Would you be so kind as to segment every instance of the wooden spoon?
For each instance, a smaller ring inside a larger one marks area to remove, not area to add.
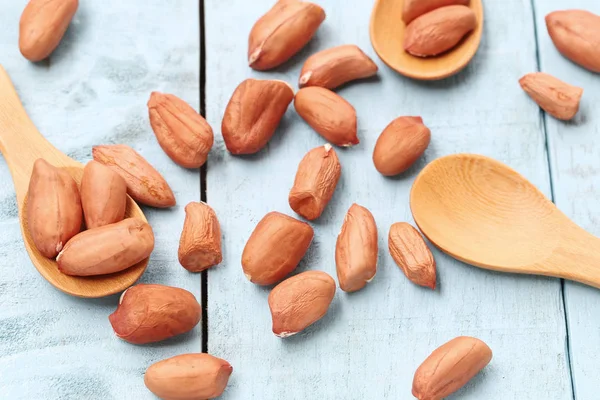
[[[370,29],[370,35],[372,46],[380,58],[391,68],[408,77],[421,80],[436,80],[445,78],[455,74],[464,68],[474,56],[480,44],[483,28],[483,9],[481,0],[470,0],[470,7],[476,14],[478,24],[474,31],[470,33],[454,48],[438,56],[424,58],[413,56],[404,51],[403,43],[406,26],[402,19],[404,0],[376,0],[371,16]]]
[[[502,163],[483,156],[466,154],[459,154],[440,158],[427,165],[418,176],[413,185],[410,197],[411,208],[416,223],[429,240],[449,255],[462,261],[480,267],[505,272],[546,275],[577,281],[600,288],[600,240],[576,225],[566,216],[532,184],[518,173]]]
[[[135,283],[144,272],[148,263],[147,259],[126,270],[114,274],[92,277],[76,277],[63,274],[58,270],[56,262],[41,255],[35,247],[27,225],[25,206],[27,199],[27,192],[34,161],[39,158],[43,158],[48,162],[69,172],[79,185],[83,172],[83,165],[63,154],[43,138],[27,115],[4,68],[0,64],[0,149],[6,161],[12,176],[17,200],[21,229],[26,249],[34,265],[44,278],[61,291],[80,297],[94,298],[106,296],[123,291]],[[134,217],[147,221],[139,206],[132,199],[128,197],[126,217]]]

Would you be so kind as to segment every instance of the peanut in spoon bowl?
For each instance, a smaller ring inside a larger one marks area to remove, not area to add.
[[[103,297],[123,291],[135,283],[144,272],[148,263],[146,259],[123,271],[116,273],[91,277],[81,277],[65,275],[58,270],[56,261],[45,257],[35,247],[27,225],[26,213],[27,191],[35,159],[42,158],[49,163],[66,171],[80,184],[83,173],[83,165],[62,153],[43,138],[27,115],[21,103],[9,77],[4,69],[0,64],[0,149],[5,159],[12,176],[15,189],[21,229],[26,249],[35,267],[45,279],[58,289],[73,296],[92,298]],[[144,214],[136,203],[128,195],[125,217],[133,217],[146,221]]]
[[[446,78],[459,72],[471,61],[479,46],[483,30],[484,13],[481,0],[470,0],[470,7],[476,15],[477,27],[471,32],[455,47],[444,53],[434,57],[423,58],[414,56],[405,52],[403,44],[406,26],[402,19],[403,9],[405,0],[376,0],[371,16],[370,27],[370,36],[372,45],[375,51],[385,64],[399,73],[408,77],[421,80],[437,80]]]
[[[565,215],[530,182],[508,166],[488,157],[469,154],[457,154],[436,159],[425,167],[417,177],[412,188],[410,198],[411,209],[416,223],[427,238],[444,252],[461,261],[479,267],[504,272],[543,275],[569,279],[600,288],[600,240],[575,224]]]

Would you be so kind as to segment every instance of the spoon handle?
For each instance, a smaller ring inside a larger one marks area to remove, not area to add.
[[[16,193],[20,204],[24,198],[35,159],[43,157],[48,158],[65,157],[44,138],[38,131],[28,116],[5,69],[0,64],[0,149],[6,161],[12,175]]]
[[[574,225],[568,232],[563,239],[561,246],[557,248],[551,259],[546,262],[546,267],[550,268],[554,275],[565,279],[577,281],[600,289],[600,238],[597,238],[578,226]]]

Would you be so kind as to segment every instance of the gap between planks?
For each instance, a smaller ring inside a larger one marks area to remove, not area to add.
[[[573,400],[576,400],[575,388],[572,363],[571,360],[571,341],[567,311],[565,288],[565,279],[560,279],[560,290],[563,312],[566,340],[565,346],[566,360],[571,387],[571,396]],[[547,120],[548,116],[546,112],[540,108],[540,114],[541,126],[544,136],[545,148],[550,188],[551,201],[556,204],[551,159],[550,147],[547,128]],[[541,72],[542,68],[541,63],[540,48],[535,0],[530,0],[533,22],[535,46],[535,53],[537,70]]]
[[[200,53],[199,94],[200,114],[206,119],[206,95],[205,91],[206,85],[206,60],[205,29],[205,17],[204,0],[199,0],[199,19]],[[201,351],[208,354],[208,270],[201,271],[201,292],[202,316],[201,325],[202,333],[202,342]],[[200,169],[200,201],[207,202],[207,161]]]

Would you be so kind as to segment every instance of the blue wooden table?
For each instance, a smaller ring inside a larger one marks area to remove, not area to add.
[[[485,341],[495,353],[489,366],[451,399],[501,399],[598,400],[600,340],[600,290],[550,278],[495,273],[462,264],[434,249],[438,270],[438,289],[433,292],[410,283],[387,253],[387,231],[393,222],[412,220],[407,198],[415,175],[431,160],[451,153],[470,152],[491,156],[512,166],[533,182],[573,220],[597,236],[600,231],[600,77],[569,62],[557,53],[545,29],[544,15],[560,8],[582,8],[600,14],[600,4],[595,0],[484,0],[485,26],[481,47],[467,69],[441,82],[420,82],[401,77],[378,60],[369,42],[368,29],[372,0],[320,0],[328,15],[313,41],[298,55],[272,73],[258,73],[246,67],[247,36],[254,21],[270,7],[274,0],[198,0],[83,1],[62,44],[47,62],[29,64],[18,52],[18,23],[25,1],[5,1],[0,11],[0,62],[11,76],[28,113],[41,132],[62,151],[80,161],[88,162],[93,144],[129,143],[165,175],[179,203],[170,210],[145,209],[156,236],[156,249],[142,281],[184,287],[204,302],[205,318],[192,332],[164,343],[135,347],[116,338],[106,317],[116,308],[118,297],[84,300],[67,296],[46,283],[31,264],[22,243],[10,173],[2,160],[0,171],[0,399],[153,399],[143,384],[143,372],[153,362],[182,353],[205,351],[228,360],[235,369],[223,398],[241,400],[310,399],[409,399],[414,370],[435,347],[458,335],[473,335]],[[340,44],[357,44],[380,65],[379,78],[349,85],[338,92],[358,110],[360,146],[338,152],[342,165],[342,179],[323,217],[314,223],[315,242],[297,270],[321,269],[335,276],[334,245],[346,211],[354,201],[372,210],[379,228],[380,261],[377,277],[364,289],[351,295],[338,291],[328,315],[301,334],[283,341],[272,334],[266,289],[248,283],[240,268],[241,251],[254,226],[267,212],[276,210],[293,215],[286,200],[301,156],[324,141],[289,108],[275,137],[263,151],[251,157],[232,157],[226,150],[219,131],[223,111],[235,87],[247,77],[283,79],[295,86],[303,60],[313,52]],[[161,150],[148,123],[146,103],[152,90],[174,93],[205,113],[217,136],[207,166],[202,172],[179,169]],[[204,199],[216,210],[223,232],[224,263],[202,276],[186,272],[177,262],[177,249],[186,202]],[[422,159],[407,173],[392,180],[377,174],[370,157],[378,135],[391,120],[402,115],[420,115],[432,132],[432,142]],[[539,69],[585,89],[580,114],[568,124],[547,116],[522,92],[517,79]]]

